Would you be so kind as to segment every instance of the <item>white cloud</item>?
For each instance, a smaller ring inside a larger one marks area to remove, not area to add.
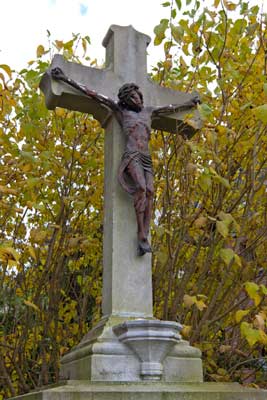
[[[169,17],[169,9],[161,7],[162,0],[1,0],[0,46],[0,63],[7,63],[13,68],[18,69],[26,67],[28,61],[35,58],[37,45],[47,43],[46,33],[47,29],[51,32],[53,39],[63,40],[70,40],[72,33],[79,33],[83,35],[87,35],[91,38],[90,57],[98,59],[100,63],[104,61],[104,49],[102,45],[102,41],[108,29],[111,24],[126,25],[132,25],[136,29],[153,37],[153,29],[160,19]],[[164,56],[162,48],[156,47],[151,44],[148,49],[149,56],[148,61],[149,66]],[[250,0],[250,4],[262,3],[256,0]],[[265,1],[264,8],[267,12],[267,2]]]
[[[110,25],[114,24],[125,25],[133,24],[134,28],[153,37],[153,28],[168,11],[161,6],[161,0],[112,0],[16,0],[1,0],[1,15],[8,18],[2,18],[0,29],[0,63],[7,63],[13,68],[18,69],[26,67],[28,61],[35,58],[37,45],[47,43],[46,33],[47,29],[51,32],[53,39],[64,40],[70,39],[72,33],[79,33],[90,36],[92,44],[90,58],[97,58],[100,62],[104,61],[104,50],[101,43]],[[149,53],[158,53],[158,49],[150,47]],[[164,55],[157,55],[157,59]]]

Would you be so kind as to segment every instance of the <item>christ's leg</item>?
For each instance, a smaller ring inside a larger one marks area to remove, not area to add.
[[[148,237],[150,227],[150,223],[152,214],[153,206],[154,186],[153,182],[154,178],[152,173],[146,171],[145,173],[146,183],[146,206],[144,214],[144,226],[146,237]]]
[[[145,231],[144,222],[144,218],[147,200],[146,202],[146,181],[143,169],[134,159],[129,164],[127,168],[127,172],[133,180],[137,188],[136,192],[134,194],[134,204],[136,215],[138,231],[138,236],[139,252],[142,256],[145,252],[149,251],[150,247],[147,243],[147,236]]]

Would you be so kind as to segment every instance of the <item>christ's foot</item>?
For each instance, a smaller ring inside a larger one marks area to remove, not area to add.
[[[139,256],[143,256],[146,253],[151,253],[152,251],[151,247],[147,239],[143,239],[145,240],[139,240],[138,243],[138,254]]]

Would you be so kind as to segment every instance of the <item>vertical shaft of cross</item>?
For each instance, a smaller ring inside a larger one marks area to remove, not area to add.
[[[147,254],[143,257],[137,256],[137,227],[132,198],[122,190],[118,183],[118,171],[120,160],[124,150],[125,142],[121,129],[114,117],[106,128],[105,145],[105,176],[104,199],[104,254],[103,277],[103,315],[110,315],[144,317],[149,317],[153,316],[152,302],[151,254]],[[146,74],[146,47],[149,42],[149,38],[130,27],[126,31],[122,27],[112,26],[105,38],[103,43],[106,48],[107,68],[112,68],[114,73],[121,79],[123,83],[132,81],[141,84]]]
[[[181,92],[160,86],[148,79],[146,67],[146,50],[150,40],[148,36],[137,31],[132,26],[124,27],[112,24],[103,42],[106,49],[106,67],[102,69],[88,67],[75,63],[66,61],[62,56],[58,55],[54,57],[50,68],[44,75],[39,85],[45,94],[46,104],[49,109],[53,109],[57,106],[90,113],[99,121],[106,130],[105,135],[105,169],[104,220],[103,303],[103,315],[146,317],[152,317],[152,291],[151,256],[146,253],[143,257],[137,256],[137,226],[133,202],[132,198],[122,190],[118,182],[118,170],[126,139],[123,135],[122,130],[110,108],[93,98],[88,97],[67,84],[51,79],[51,69],[60,68],[66,76],[90,89],[103,94],[115,100],[119,89],[123,84],[133,82],[141,88],[146,106],[159,106],[171,104],[183,104],[192,98],[192,94]],[[152,127],[175,133],[179,133],[191,138],[199,126],[199,116],[190,119],[187,114],[188,110],[167,115],[158,116],[152,120]]]
[[[133,82],[141,86],[143,82],[147,79],[147,59],[146,55],[147,51],[147,47],[150,42],[150,37],[142,33],[137,31],[131,26],[126,27],[114,25],[112,25],[108,31],[103,41],[103,45],[106,49],[106,68],[111,68],[117,77],[118,76],[124,83],[129,82]]]

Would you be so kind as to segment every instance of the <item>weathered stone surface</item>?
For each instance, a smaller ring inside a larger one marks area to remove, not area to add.
[[[61,366],[60,375],[62,379],[87,379],[94,382],[103,381],[140,382],[145,378],[142,374],[142,365],[140,359],[132,349],[124,343],[118,340],[117,336],[113,333],[113,328],[126,322],[122,317],[105,318],[91,331],[84,337],[81,343],[61,359]],[[173,347],[169,349],[163,360],[155,360],[156,354],[150,354],[150,358],[151,362],[160,362],[162,365],[162,371],[156,379],[160,377],[162,381],[169,382],[203,382],[201,355],[200,351],[190,346],[187,342],[177,338]],[[148,325],[158,324],[176,325],[172,322],[165,322],[154,320],[143,320]],[[144,350],[147,356],[151,350],[151,346],[147,346]],[[135,324],[142,320],[132,319]],[[146,357],[143,361],[150,361]],[[131,320],[125,323],[131,324]],[[149,334],[153,333],[150,329]]]
[[[168,384],[154,382],[145,384],[135,383],[89,383],[85,381],[69,381],[64,385],[25,395],[14,398],[24,400],[267,400],[267,391],[245,388],[238,384],[232,383],[200,383]]]
[[[163,363],[167,355],[175,345],[178,344],[181,339],[180,333],[182,326],[176,322],[153,320],[137,319],[139,320],[128,321],[113,327],[113,331],[120,341],[128,346],[137,356],[141,363],[140,377],[145,380],[160,380],[163,373]]]
[[[236,384],[203,383],[201,356],[200,351],[191,347],[186,341],[178,339],[173,347],[159,360],[151,359],[157,369],[161,362],[162,368],[161,382],[142,383],[142,362],[148,363],[113,333],[113,327],[121,324],[126,320],[145,318],[146,322],[153,318],[152,305],[151,256],[136,257],[136,222],[131,200],[122,190],[117,183],[117,173],[120,157],[124,149],[124,138],[118,125],[107,108],[89,101],[69,87],[52,81],[48,72],[41,82],[42,89],[46,94],[46,102],[49,109],[59,106],[91,113],[97,118],[106,129],[105,154],[104,257],[103,320],[85,336],[81,343],[62,359],[61,376],[68,381],[64,384],[17,398],[28,400],[90,400],[140,400],[144,399],[159,400],[266,400],[267,392],[243,388]],[[114,99],[120,86],[126,82],[135,82],[141,87],[146,105],[180,104],[189,99],[191,95],[159,87],[148,79],[146,72],[146,47],[150,40],[147,36],[136,31],[131,27],[121,27],[112,25],[103,42],[106,49],[106,69],[100,70],[86,67],[64,61],[59,55],[53,60],[52,68],[59,66],[68,76],[89,87]],[[153,128],[182,133],[189,138],[201,124],[197,113],[193,125],[183,123],[184,113],[156,119],[152,123]],[[151,350],[148,345],[147,352]]]
[[[187,356],[184,351],[178,355],[172,352],[162,359],[157,361],[151,355],[151,360],[139,360],[135,353],[114,335],[111,327],[128,319],[137,318],[151,319],[153,315],[151,265],[151,254],[146,254],[143,258],[137,255],[136,219],[132,199],[119,187],[117,176],[120,160],[125,148],[125,140],[120,127],[107,108],[82,95],[66,84],[52,80],[49,70],[42,79],[40,86],[45,94],[47,107],[51,109],[60,106],[93,114],[105,128],[104,228],[102,309],[104,318],[92,331],[88,333],[78,346],[62,358],[61,373],[65,379],[88,379],[92,381],[141,381],[143,377],[151,374],[151,368],[159,372],[153,378],[165,380],[202,381],[202,366],[199,353],[189,350],[190,346],[183,346],[183,350],[187,349]],[[53,60],[51,68],[60,67],[67,76],[88,87],[113,99],[117,98],[118,89],[126,82],[134,82],[139,85],[143,93],[145,106],[160,106],[172,104],[182,104],[193,95],[161,87],[150,80],[147,74],[146,57],[146,48],[150,41],[148,36],[136,31],[132,26],[124,27],[112,25],[103,41],[106,51],[106,69],[90,68],[66,61],[58,54]],[[181,112],[171,116],[159,117],[152,121],[153,128],[163,129],[190,137],[200,125],[200,120],[196,111],[195,115],[194,126],[183,122],[186,112]],[[146,351],[151,352],[150,345]],[[182,127],[186,130],[181,132]]]
[[[137,234],[136,219],[133,204],[133,199],[119,186],[117,177],[120,160],[124,150],[125,139],[122,135],[116,120],[112,120],[106,129],[105,146],[104,221],[103,274],[103,294],[102,307],[103,315],[116,315],[126,317],[152,317],[153,313],[152,296],[151,254],[147,254],[143,257],[137,256]]]

